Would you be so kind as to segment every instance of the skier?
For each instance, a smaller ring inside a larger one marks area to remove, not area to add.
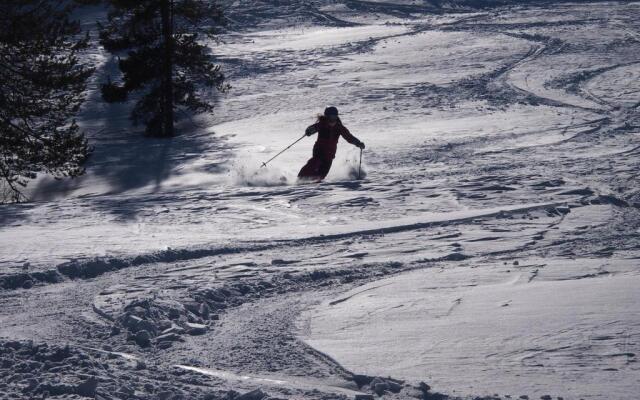
[[[362,149],[365,149],[365,144],[352,135],[349,131],[342,123],[338,115],[338,111],[336,107],[327,107],[324,111],[324,115],[319,115],[317,122],[306,129],[305,134],[310,136],[317,132],[318,136],[317,140],[313,148],[313,156],[300,171],[298,175],[298,179],[321,181],[325,178],[331,167],[336,151],[338,141],[341,135],[348,142]]]

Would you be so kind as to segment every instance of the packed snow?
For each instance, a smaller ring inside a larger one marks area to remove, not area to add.
[[[102,104],[97,88],[116,62],[98,46],[89,56],[99,65],[79,120],[95,149],[82,178],[60,181],[41,176],[29,187],[31,202],[0,207],[0,399],[83,396],[104,399],[300,399],[375,398],[392,399],[495,398],[634,399],[640,387],[639,342],[640,197],[636,159],[640,154],[640,2],[412,1],[239,1],[228,4],[229,27],[212,48],[234,89],[217,99],[215,114],[185,118],[179,125],[181,134],[171,139],[151,139],[129,124],[127,106]],[[314,138],[304,138],[268,165],[261,165],[298,139],[328,104],[337,106],[348,129],[367,145],[363,152],[341,139],[331,172],[323,183],[298,183],[297,172],[311,155]],[[105,14],[96,6],[83,15],[87,26]]]

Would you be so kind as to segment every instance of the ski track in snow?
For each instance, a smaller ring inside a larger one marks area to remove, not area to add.
[[[636,159],[640,154],[640,47],[637,2],[567,3],[442,11],[428,1],[263,2],[236,1],[229,9],[230,29],[213,48],[235,89],[218,100],[215,114],[181,122],[185,134],[170,140],[146,139],[130,132],[124,107],[99,103],[98,84],[115,65],[102,51],[90,55],[100,64],[79,123],[88,130],[96,150],[84,177],[63,183],[42,178],[31,187],[34,202],[0,207],[0,338],[66,344],[108,367],[78,371],[80,363],[66,365],[65,381],[89,374],[99,376],[98,393],[105,398],[157,398],[162,391],[194,398],[214,389],[248,391],[259,387],[279,398],[333,399],[374,392],[358,373],[406,380],[398,394],[388,389],[383,398],[416,398],[421,379],[450,396],[521,395],[592,399],[630,399],[637,393],[638,371],[637,267],[640,245],[640,195]],[[311,154],[312,139],[304,140],[263,169],[259,165],[296,139],[327,104],[337,105],[349,130],[366,143],[363,180],[355,180],[359,151],[342,141],[329,179],[320,184],[297,185],[294,176]],[[132,312],[160,325],[172,309],[179,338],[165,346],[154,336],[151,347],[138,347],[126,322]],[[0,391],[10,398],[27,396],[30,378],[5,366],[0,359]],[[206,332],[196,335],[181,332],[187,322],[206,325]]]

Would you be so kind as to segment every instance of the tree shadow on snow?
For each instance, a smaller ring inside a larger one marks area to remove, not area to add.
[[[134,218],[138,209],[144,206],[144,195],[121,197],[117,195],[143,188],[145,194],[160,192],[163,181],[178,172],[180,167],[206,155],[215,155],[216,160],[226,160],[230,150],[229,144],[192,120],[185,119],[177,125],[178,136],[170,138],[156,138],[143,135],[143,127],[134,127],[129,120],[130,104],[107,104],[101,99],[100,84],[106,81],[109,74],[114,75],[116,65],[115,61],[109,61],[95,75],[91,83],[86,103],[77,121],[86,133],[94,150],[86,166],[87,174],[79,178],[59,180],[45,178],[38,182],[31,194],[32,201],[44,201],[67,196],[73,192],[80,197],[90,197],[97,207],[116,214],[121,218],[128,219]],[[202,166],[197,172],[214,174],[224,172],[223,162],[214,162]],[[102,195],[93,197],[93,193]]]

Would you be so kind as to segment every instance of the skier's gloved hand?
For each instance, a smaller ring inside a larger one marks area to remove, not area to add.
[[[317,132],[317,127],[316,129],[315,125],[310,125],[305,131],[305,135],[307,136],[311,136]]]
[[[358,147],[361,149],[365,149],[365,145],[364,142],[359,142],[361,143],[357,144],[357,148]]]

